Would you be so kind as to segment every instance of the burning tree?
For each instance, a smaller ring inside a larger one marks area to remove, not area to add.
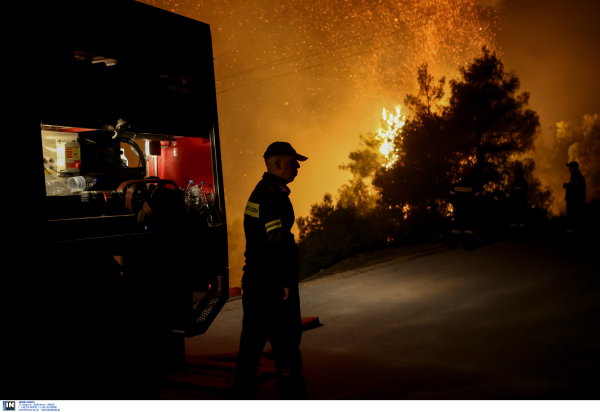
[[[424,64],[418,70],[419,94],[406,96],[405,104],[414,112],[402,129],[402,151],[399,161],[387,170],[379,170],[373,182],[380,195],[380,203],[384,209],[436,214],[444,213],[449,208],[446,202],[448,188],[457,178],[465,167],[475,168],[486,190],[496,200],[500,200],[506,191],[515,167],[525,167],[526,172],[533,170],[534,165],[529,159],[523,164],[523,154],[534,148],[534,141],[539,129],[539,120],[536,113],[528,107],[529,93],[517,94],[520,84],[515,74],[505,72],[502,62],[493,54],[483,47],[483,55],[468,66],[460,68],[460,79],[450,80],[450,97],[447,106],[439,103],[444,96],[445,78],[436,83]],[[526,177],[536,190],[540,188],[529,173]],[[542,196],[542,204],[549,200]]]
[[[396,107],[396,114],[386,112],[384,107],[383,112],[382,128],[378,130],[377,134],[369,133],[359,136],[360,149],[349,154],[350,163],[338,166],[342,170],[346,170],[352,173],[353,179],[339,189],[339,197],[338,206],[356,209],[358,213],[363,214],[377,205],[378,194],[372,188],[372,180],[380,167],[388,169],[398,160],[403,138],[401,133],[406,117],[401,115],[400,107]]]
[[[413,240],[425,240],[444,231],[444,221],[450,217],[452,210],[447,200],[449,187],[466,168],[474,168],[483,184],[490,204],[497,208],[508,189],[515,168],[522,169],[530,187],[530,202],[541,208],[548,206],[550,195],[532,175],[536,164],[523,156],[533,148],[539,125],[538,115],[528,107],[529,93],[518,93],[520,84],[515,74],[505,72],[502,62],[484,47],[483,54],[468,66],[460,68],[460,77],[449,82],[450,97],[446,105],[442,104],[446,84],[445,77],[436,82],[425,64],[418,68],[419,92],[415,95],[407,95],[404,103],[414,113],[407,119],[399,117],[401,112],[383,117],[388,130],[360,136],[362,148],[349,154],[350,163],[340,167],[353,173],[353,179],[340,189],[340,199],[336,206],[328,193],[322,203],[313,205],[310,216],[297,220],[300,231],[300,253],[312,271],[326,260],[331,264],[355,253],[404,239],[401,235],[409,233]],[[502,220],[494,216],[495,223]]]
[[[445,77],[436,83],[433,77],[428,71],[428,67],[425,63],[418,70],[419,91],[417,95],[408,95],[405,100],[405,105],[413,111],[413,116],[408,119],[401,130],[402,138],[394,141],[401,142],[399,159],[388,168],[379,168],[372,183],[380,194],[380,205],[387,211],[392,210],[392,216],[400,214],[402,218],[406,218],[406,212],[421,209],[436,211],[440,205],[440,200],[445,198],[450,181],[453,177],[452,167],[460,159],[456,156],[458,148],[445,132],[448,124],[448,111],[439,103],[444,96]]]

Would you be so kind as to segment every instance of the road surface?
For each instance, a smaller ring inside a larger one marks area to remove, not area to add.
[[[472,251],[443,249],[435,254],[414,259],[402,258],[302,283],[300,292],[303,316],[318,316],[323,326],[304,332],[301,346],[308,399],[413,399],[426,400],[484,399],[598,399],[600,381],[600,244],[554,235],[515,241],[504,241],[480,247]],[[242,317],[241,302],[230,302],[226,306],[205,335],[185,340],[187,356],[237,351]],[[161,390],[164,399],[226,399],[222,393],[175,387]],[[274,378],[259,385],[258,399],[277,399]]]

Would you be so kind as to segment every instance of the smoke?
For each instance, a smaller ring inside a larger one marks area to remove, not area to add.
[[[375,3],[369,0],[331,0],[319,2],[312,0],[193,0],[144,0],[145,3],[210,24],[212,32],[218,95],[218,107],[226,202],[230,237],[230,286],[239,286],[245,245],[241,225],[245,203],[265,169],[262,155],[269,144],[277,140],[290,142],[298,152],[310,158],[301,167],[299,177],[289,186],[297,217],[307,215],[311,204],[320,201],[325,192],[333,193],[351,178],[350,172],[339,170],[337,166],[347,162],[348,153],[357,148],[359,134],[379,129],[382,108],[392,109],[403,102],[405,95],[416,91],[416,68],[426,62],[436,78],[456,76],[459,65],[464,65],[480,53],[483,44],[493,51],[500,51],[494,39],[498,21],[475,0],[405,0]]]
[[[566,166],[567,162],[575,161],[579,163],[579,167],[586,180],[587,186],[587,203],[600,201],[600,165],[597,161],[600,157],[600,116],[596,115],[585,115],[581,121],[562,121],[557,123],[554,135],[549,144],[542,143],[533,157],[537,164],[536,173],[543,184],[551,189],[554,195],[551,210],[554,215],[560,215],[565,214],[566,210],[564,183],[568,181],[570,177]]]

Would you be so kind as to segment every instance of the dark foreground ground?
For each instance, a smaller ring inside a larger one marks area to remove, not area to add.
[[[506,240],[484,245],[472,251],[437,248],[435,254],[422,254],[416,259],[401,257],[373,265],[307,281],[301,285],[302,316],[318,316],[323,326],[305,332],[301,344],[309,399],[398,399],[447,400],[598,399],[600,391],[600,241],[590,233],[588,238],[556,233],[519,240]],[[227,304],[206,334],[186,341],[187,356],[237,352],[242,315],[241,302],[235,301]],[[183,384],[165,383],[160,392],[162,399],[226,399],[224,391]],[[275,380],[270,378],[259,386],[258,399],[277,399]]]

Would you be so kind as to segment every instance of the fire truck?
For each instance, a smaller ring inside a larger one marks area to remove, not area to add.
[[[15,155],[21,157],[20,181],[25,185],[26,201],[7,219],[15,219],[8,235],[13,245],[15,266],[8,266],[4,277],[14,279],[9,288],[13,305],[4,325],[13,335],[2,359],[9,373],[5,395],[18,399],[155,399],[162,374],[185,362],[185,339],[205,333],[228,298],[227,224],[224,199],[211,34],[207,24],[131,0],[89,0],[33,5],[26,20],[14,34],[22,47],[13,65],[26,99],[14,103],[20,113],[18,142]],[[186,199],[186,187],[197,185],[195,197]]]

